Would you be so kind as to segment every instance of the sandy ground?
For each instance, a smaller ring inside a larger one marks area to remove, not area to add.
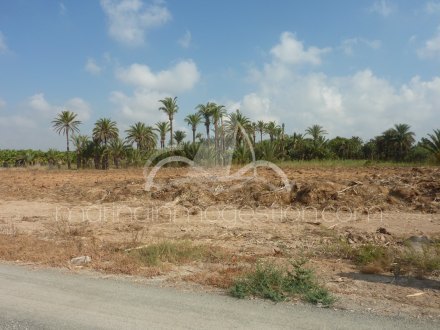
[[[62,241],[60,225],[66,223],[76,230],[75,239],[91,239],[118,244],[140,245],[167,240],[189,240],[197,244],[205,244],[218,247],[250,262],[258,260],[281,260],[306,255],[310,260],[307,264],[314,269],[323,282],[338,298],[335,307],[344,309],[368,311],[380,314],[409,315],[416,317],[440,318],[440,278],[438,273],[420,280],[409,276],[396,279],[390,273],[362,274],[357,267],[347,260],[327,256],[321,251],[336,237],[352,240],[354,245],[368,242],[385,245],[395,245],[414,235],[437,239],[440,235],[440,170],[436,168],[282,168],[289,181],[289,192],[283,191],[283,181],[269,170],[259,170],[257,179],[249,176],[233,181],[221,181],[222,174],[217,170],[206,176],[193,175],[185,168],[163,168],[155,178],[156,188],[146,192],[143,170],[77,171],[52,171],[41,169],[16,169],[0,170],[0,234],[3,238],[11,236],[31,236],[44,241]],[[233,256],[229,265],[195,263],[183,265],[172,265],[159,271],[157,279],[173,286],[201,286],[207,290],[217,290],[212,274],[220,273],[227,267],[238,267]],[[71,256],[67,256],[58,266],[67,266]],[[21,262],[38,261],[38,259],[22,257]],[[376,232],[380,228],[386,228],[386,234]]]

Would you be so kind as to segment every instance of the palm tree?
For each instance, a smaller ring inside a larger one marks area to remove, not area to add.
[[[307,128],[306,130],[306,134],[310,135],[315,143],[317,141],[321,138],[320,137],[327,134],[327,133],[323,128],[322,126],[316,124],[312,126]]]
[[[260,142],[262,142],[263,138],[263,133],[264,133],[266,129],[266,125],[263,120],[262,122],[261,120],[257,122],[257,130],[259,131],[260,135]]]
[[[119,169],[120,165],[120,160],[126,157],[127,147],[122,139],[118,138],[115,138],[110,141],[109,146],[107,150],[108,155],[112,157],[116,168]]]
[[[167,97],[158,101],[163,104],[162,105],[159,109],[159,110],[164,112],[168,115],[170,126],[170,142],[171,148],[173,145],[173,123],[174,115],[178,112],[177,97],[171,98],[172,97]]]
[[[266,124],[265,130],[268,135],[269,133],[270,141],[273,142],[274,142],[274,138],[277,134],[278,126],[275,121],[270,121],[270,122]]]
[[[102,169],[109,169],[108,154],[106,151],[107,147],[109,141],[118,137],[119,131],[116,125],[116,122],[108,118],[100,118],[95,124],[93,131],[93,137],[96,142],[104,145],[104,155],[102,165]]]
[[[71,140],[74,145],[76,149],[76,155],[77,169],[80,169],[82,164],[84,164],[83,159],[84,154],[87,147],[88,141],[89,143],[89,139],[87,136],[83,135],[76,135],[72,136]]]
[[[146,126],[144,123],[138,122],[128,128],[125,132],[127,133],[126,141],[131,144],[136,143],[136,148],[139,150],[151,148],[155,146],[157,137],[153,130],[153,128],[149,126]]]
[[[436,129],[438,130],[434,130],[434,134],[428,134],[429,138],[430,139],[424,138],[422,138],[422,146],[433,154],[437,161],[440,162],[440,129]]]
[[[394,133],[394,138],[398,148],[398,153],[397,158],[399,161],[403,160],[404,156],[410,149],[412,145],[415,141],[414,139],[415,133],[410,131],[410,126],[406,124],[395,124],[394,129],[393,127]]]
[[[218,105],[214,103],[211,103],[211,115],[213,120],[214,128],[214,134],[215,148],[217,151],[219,146],[218,133],[218,127],[219,121],[226,113],[225,107],[222,105]]]
[[[162,122],[158,122],[157,121],[155,130],[159,132],[160,140],[160,148],[163,149],[165,148],[165,144],[166,134],[169,130],[170,132],[170,126],[168,122],[164,122],[164,121]]]
[[[236,111],[228,115],[227,129],[229,136],[234,136],[232,135],[236,134],[236,141],[237,145],[240,145],[244,138],[242,130],[239,128],[243,128],[246,132],[248,131],[250,126],[251,126],[251,121],[237,109]]]
[[[193,139],[193,143],[195,143],[197,126],[200,124],[202,118],[201,117],[200,113],[194,113],[196,114],[191,114],[189,115],[184,119],[187,124],[191,126]]]
[[[200,104],[196,107],[196,108],[201,116],[204,118],[204,123],[206,130],[206,134],[208,143],[209,143],[210,137],[210,129],[212,110],[212,103],[208,102],[206,105]]]
[[[250,133],[251,131],[253,145],[255,146],[256,142],[257,123],[256,122],[252,122],[251,124]]]
[[[82,123],[78,120],[76,120],[78,114],[65,110],[58,114],[56,118],[52,122],[53,127],[56,132],[60,134],[66,135],[67,151],[67,157],[68,169],[72,169],[71,168],[69,141],[69,133],[79,132],[78,126]]]
[[[175,130],[174,137],[175,141],[176,139],[177,145],[181,145],[180,144],[186,137],[186,133],[183,131],[177,130],[176,132]]]
[[[56,149],[51,148],[46,152],[46,156],[49,166],[50,167],[54,166],[57,160],[57,157],[59,153]]]

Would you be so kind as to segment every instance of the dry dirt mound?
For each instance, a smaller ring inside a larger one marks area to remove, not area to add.
[[[144,190],[145,180],[141,169],[98,171],[89,170],[81,171],[19,170],[8,170],[0,171],[0,198],[4,200],[39,200],[63,202],[81,202],[94,203],[125,202],[150,203],[173,202],[187,207],[196,206],[201,208],[224,204],[243,207],[266,207],[277,206],[312,207],[321,210],[329,208],[340,209],[347,208],[352,210],[361,208],[368,209],[415,211],[426,213],[440,213],[440,169],[435,167],[423,168],[401,168],[366,167],[362,168],[282,168],[290,182],[291,192],[284,191],[281,179],[269,170],[259,169],[257,177],[247,177],[243,179],[230,181],[219,180],[214,176],[210,178],[188,178],[188,168],[165,168],[160,170],[155,178],[161,188],[148,192]]]
[[[237,206],[259,207],[282,206],[286,205],[312,207],[320,209],[345,209],[350,210],[363,208],[367,211],[375,208],[379,210],[415,210],[430,213],[438,213],[440,209],[440,172],[437,168],[415,169],[403,169],[399,172],[389,175],[386,169],[369,170],[365,175],[352,175],[355,180],[347,178],[329,177],[328,173],[323,172],[327,175],[313,177],[292,171],[288,172],[290,181],[290,193],[285,190],[280,180],[268,171],[261,171],[257,178],[241,181],[219,182],[208,180],[179,183],[179,181],[167,180],[163,186],[151,194],[151,198],[169,202],[173,201],[184,206],[195,206],[204,207],[221,204],[229,204]]]

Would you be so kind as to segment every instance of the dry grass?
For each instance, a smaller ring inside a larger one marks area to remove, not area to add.
[[[319,254],[327,257],[347,259],[351,261],[358,266],[361,272],[369,274],[375,274],[391,272],[396,276],[405,274],[415,276],[419,278],[432,275],[437,275],[440,271],[440,242],[427,244],[418,249],[407,246],[402,247],[398,246],[386,246],[371,244],[371,243],[360,245],[352,245],[341,239],[335,239],[334,241],[319,249]]]
[[[227,266],[217,265],[213,265],[206,270],[189,275],[184,277],[184,280],[191,281],[200,284],[204,285],[211,286],[223,289],[227,289],[231,287],[236,279],[241,277],[245,275],[249,271],[250,267],[245,265],[233,265]]]
[[[123,248],[115,244],[105,243],[92,239],[72,239],[59,241],[51,240],[43,240],[30,235],[0,235],[0,259],[10,261],[28,262],[55,267],[71,267],[69,262],[71,258],[83,255],[87,255],[92,257],[92,262],[85,266],[97,270],[109,273],[136,274],[150,276],[159,273],[158,268],[145,269],[139,261],[125,253]]]
[[[193,245],[190,241],[163,241],[159,243],[149,245],[144,247],[131,250],[129,254],[138,260],[143,264],[147,266],[157,266],[163,263],[170,263],[178,265],[180,264],[189,263],[196,261],[207,262],[220,262],[230,257],[223,249],[205,245]]]

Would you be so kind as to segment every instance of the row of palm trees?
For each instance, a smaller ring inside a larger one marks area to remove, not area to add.
[[[250,160],[250,151],[248,147],[252,143],[258,157],[272,160],[337,158],[389,160],[403,161],[407,159],[410,151],[414,150],[415,137],[408,124],[398,124],[371,140],[365,143],[358,137],[347,138],[339,137],[330,140],[326,138],[327,133],[321,125],[314,125],[307,128],[304,134],[294,133],[290,135],[286,134],[284,124],[279,125],[274,121],[259,121],[253,122],[238,110],[228,114],[224,106],[211,102],[195,106],[195,112],[186,116],[184,121],[191,128],[193,146],[204,140],[213,150],[216,163],[222,161],[221,156],[233,140],[237,150],[233,156],[245,162]],[[95,124],[91,138],[78,133],[80,122],[74,112],[62,111],[52,122],[54,128],[57,133],[65,135],[67,147],[67,166],[71,169],[70,150],[70,142],[73,142],[76,149],[76,157],[77,167],[85,167],[88,160],[93,157],[96,168],[108,169],[111,158],[117,168],[122,158],[129,155],[135,164],[146,152],[155,151],[158,139],[161,150],[167,148],[167,134],[169,133],[168,141],[169,149],[173,150],[175,141],[179,146],[186,139],[186,132],[179,130],[174,131],[173,125],[175,116],[179,109],[176,98],[167,97],[159,101],[160,105],[159,110],[167,115],[169,121],[159,121],[153,127],[140,122],[133,124],[125,132],[127,137],[122,141],[116,122],[106,118],[99,119]],[[435,130],[433,134],[428,135],[429,139],[425,138],[417,145],[419,151],[430,152],[440,161],[440,130]],[[206,134],[204,138],[197,131],[200,125],[204,126]],[[214,131],[214,137],[211,137],[211,127]],[[264,135],[268,136],[269,140],[264,140]],[[194,154],[194,147],[190,153]]]

